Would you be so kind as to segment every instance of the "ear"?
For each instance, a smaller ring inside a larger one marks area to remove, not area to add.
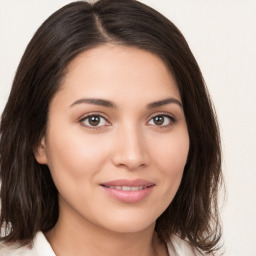
[[[46,148],[45,137],[43,137],[37,147],[34,151],[35,158],[38,163],[41,164],[46,164],[48,163],[47,159]]]

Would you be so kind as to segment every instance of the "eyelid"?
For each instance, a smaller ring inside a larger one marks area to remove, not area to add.
[[[177,122],[177,118],[174,115],[167,112],[157,112],[159,113],[155,113],[151,115],[148,119],[147,123],[153,118],[159,116],[164,116],[170,119],[171,123],[167,125],[161,126],[163,125],[153,125],[151,126],[156,126],[160,128],[167,128],[173,125]]]
[[[99,129],[106,126],[110,126],[111,124],[111,122],[107,119],[109,119],[104,113],[100,112],[91,112],[89,113],[85,115],[84,115],[78,119],[78,122],[84,127],[91,129]],[[99,117],[104,119],[108,124],[107,125],[97,126],[91,126],[83,124],[82,124],[84,120],[90,117],[92,117],[93,116],[99,116]]]
[[[103,127],[112,125],[105,113],[99,112],[91,112],[85,115],[84,115],[78,119],[78,122],[83,126],[90,129],[98,129]],[[171,126],[175,124],[177,121],[176,117],[174,115],[167,112],[159,112],[151,115],[149,117],[146,123],[150,126],[155,126],[161,128],[166,128]],[[98,116],[102,118],[106,121],[107,125],[97,126],[93,126],[82,124],[85,119],[93,116]],[[152,125],[148,124],[152,118],[156,117],[158,116],[162,116],[166,117],[170,119],[170,124],[166,125]]]

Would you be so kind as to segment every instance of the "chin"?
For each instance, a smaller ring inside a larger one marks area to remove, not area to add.
[[[108,221],[106,218],[105,221],[107,220],[107,224],[106,222],[101,226],[104,226],[106,230],[107,229],[117,233],[135,233],[143,231],[147,229],[151,229],[151,227],[154,231],[155,223],[155,219],[149,219],[144,217],[146,216],[142,216],[135,218],[131,218],[131,216],[126,218],[122,218],[122,215],[120,219],[120,217],[116,218],[112,218],[114,219]]]

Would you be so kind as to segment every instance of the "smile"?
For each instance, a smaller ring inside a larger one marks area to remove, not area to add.
[[[151,182],[145,180],[141,180],[140,179],[136,180],[117,180],[101,184],[102,189],[103,188],[107,195],[116,200],[119,201],[127,203],[136,203],[141,201],[147,197],[153,190],[155,186],[155,184]]]
[[[108,188],[119,190],[126,191],[136,191],[144,189],[150,186],[109,186]]]

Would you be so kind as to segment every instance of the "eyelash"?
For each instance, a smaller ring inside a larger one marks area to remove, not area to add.
[[[161,117],[168,118],[169,120],[168,124],[166,125],[158,125],[154,124],[151,126],[155,126],[161,128],[167,128],[173,125],[177,122],[176,118],[172,115],[171,115],[168,113],[156,113],[158,114],[153,114],[155,115],[151,116],[148,122],[152,120],[157,117]]]
[[[104,126],[110,126],[111,124],[107,119],[105,116],[100,113],[93,113],[86,116],[79,120],[79,123],[83,126],[90,129],[98,129]],[[161,128],[167,128],[175,124],[177,121],[175,117],[169,114],[165,113],[158,113],[150,117],[149,121],[146,122],[148,123],[152,120],[157,117],[162,117],[167,118],[169,119],[169,123],[167,125],[163,125],[149,124],[149,126],[155,126]],[[85,124],[85,121],[92,117],[96,117],[100,119],[100,123],[103,118],[105,123],[106,122],[108,124],[104,124],[100,126],[94,126],[89,124]]]
[[[103,126],[110,126],[111,124],[103,114],[99,113],[92,113],[88,115],[79,120],[79,123],[83,126],[90,129],[98,129],[102,127]],[[97,117],[101,119],[104,119],[104,122],[108,123],[107,124],[99,126],[94,126],[89,124],[85,124],[85,121],[89,119],[90,118],[92,117]]]

